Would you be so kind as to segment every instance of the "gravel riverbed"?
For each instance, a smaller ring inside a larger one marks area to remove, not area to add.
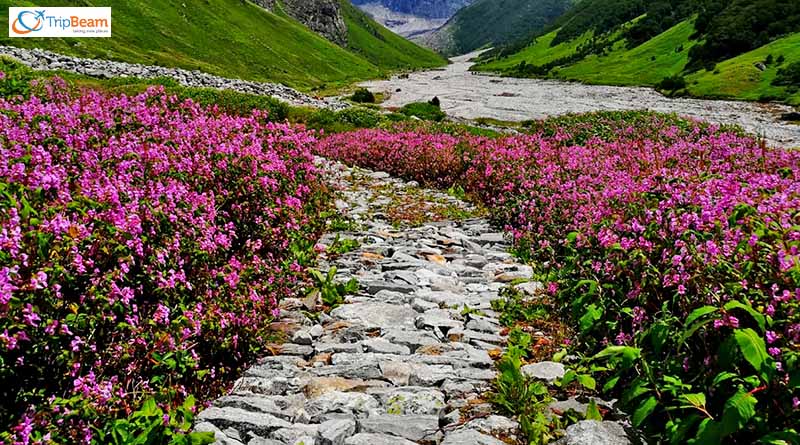
[[[549,80],[510,78],[473,73],[468,71],[476,52],[451,59],[452,63],[443,69],[412,73],[406,78],[394,77],[390,79],[365,82],[360,85],[376,92],[388,92],[391,97],[383,103],[383,107],[400,107],[408,103],[429,100],[435,96],[439,97],[443,111],[451,116],[464,119],[491,118],[507,121],[518,121],[564,114],[609,110],[623,110],[644,109],[681,115],[716,123],[737,124],[749,131],[763,137],[773,144],[786,147],[800,147],[800,126],[781,121],[779,115],[793,111],[791,107],[779,104],[763,104],[750,102],[683,98],[669,98],[650,88],[593,85]]]

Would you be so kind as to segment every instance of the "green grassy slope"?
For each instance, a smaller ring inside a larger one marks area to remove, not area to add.
[[[579,46],[591,39],[592,35],[592,30],[576,39],[551,46],[553,40],[560,30],[557,29],[539,37],[531,44],[520,51],[509,56],[494,59],[490,59],[474,66],[472,70],[481,71],[494,71],[503,72],[514,67],[523,61],[529,64],[538,65],[543,65],[551,62],[574,54]]]
[[[692,21],[684,21],[641,45],[632,49],[625,48],[624,41],[618,41],[606,56],[590,55],[575,64],[559,69],[556,76],[570,80],[578,80],[589,83],[597,83],[619,85],[654,85],[664,78],[680,72],[687,63],[689,49],[695,44],[688,39],[694,32]]]
[[[348,49],[380,67],[390,69],[401,69],[426,68],[446,65],[445,59],[428,49],[419,46],[401,37],[382,26],[351,4],[349,0],[341,0],[342,11],[348,30]]]
[[[320,86],[334,87],[348,84],[354,81],[377,77],[394,68],[428,66],[442,61],[414,45],[399,38],[388,43],[395,51],[385,51],[383,58],[373,57],[364,58],[357,54],[362,46],[379,48],[378,41],[383,45],[386,38],[362,36],[362,28],[355,29],[353,51],[339,47],[282,14],[273,14],[254,4],[240,0],[53,0],[46,3],[50,6],[112,6],[112,37],[108,39],[18,39],[0,38],[0,44],[41,48],[71,55],[202,70],[214,74],[251,80],[281,82],[305,91]],[[7,6],[32,6],[34,2],[0,0],[0,10],[7,14]],[[383,31],[376,23],[375,34]]]
[[[775,59],[782,54],[785,59],[782,66],[795,62],[800,62],[800,33],[795,33],[784,38],[777,40],[759,48],[717,64],[716,70],[710,71],[703,70],[687,76],[688,90],[695,95],[739,98],[749,100],[758,100],[762,98],[784,98],[789,104],[800,105],[800,92],[787,96],[784,88],[771,85],[779,67],[777,63],[769,64],[763,72],[756,68],[756,63],[765,61],[770,54]]]
[[[633,49],[628,47],[619,30],[636,22],[636,20],[627,23],[613,32],[600,37],[613,43],[601,54],[590,54],[551,69],[546,77],[596,84],[654,86],[667,77],[678,75],[686,75],[688,93],[700,97],[729,98],[749,100],[770,99],[783,100],[791,104],[800,104],[800,93],[790,93],[783,87],[777,87],[770,85],[779,68],[775,62],[762,72],[755,65],[766,60],[769,54],[776,60],[782,55],[785,60],[783,66],[800,60],[800,33],[795,33],[764,46],[717,64],[714,70],[703,70],[692,73],[686,73],[690,50],[701,42],[690,40],[695,31],[693,18],[681,22]],[[513,54],[487,59],[475,66],[474,70],[519,75],[517,68],[521,62],[539,66],[576,55],[582,45],[586,45],[593,38],[590,31],[577,38],[552,45],[561,31],[560,27],[536,39],[532,44]]]

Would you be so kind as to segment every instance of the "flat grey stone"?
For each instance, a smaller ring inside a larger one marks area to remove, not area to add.
[[[318,434],[319,443],[322,445],[343,445],[345,439],[353,435],[356,431],[356,425],[355,421],[348,419],[340,419],[338,420],[329,420],[319,425]]]
[[[552,382],[563,377],[566,371],[564,365],[561,363],[549,361],[542,361],[544,362],[535,363],[523,366],[521,370],[524,375],[531,378],[548,382]]]
[[[400,437],[385,434],[365,433],[359,433],[345,440],[344,444],[347,445],[416,445],[416,443]]]
[[[234,385],[234,392],[240,392],[245,391],[257,394],[270,395],[282,395],[287,393],[289,389],[289,381],[284,377],[267,378],[252,376],[245,376],[236,381]],[[275,373],[274,369],[272,372]]]
[[[415,292],[418,288],[416,286],[400,283],[384,281],[366,281],[361,283],[366,290],[367,293],[373,295],[383,290],[408,294]]]
[[[456,431],[447,434],[441,444],[442,445],[506,445],[505,443],[496,438],[472,429],[464,429]]]
[[[370,338],[372,339],[361,341],[362,348],[367,352],[370,352],[386,354],[398,354],[405,355],[410,354],[410,350],[408,346],[393,343],[383,338]]]
[[[566,435],[554,443],[557,445],[631,445],[632,443],[623,427],[619,422],[605,421],[585,420],[569,426],[566,429]]]
[[[440,308],[438,304],[421,298],[415,298],[411,303],[412,308],[413,308],[419,312],[424,312],[428,310]]]
[[[363,351],[359,343],[317,343],[315,346],[316,353],[339,353],[343,352],[348,353],[355,353]]]
[[[516,434],[519,428],[518,422],[502,416],[496,415],[491,415],[487,417],[475,419],[467,423],[465,427],[479,431],[485,434],[496,436],[510,436]]]
[[[280,347],[281,354],[287,355],[304,356],[309,356],[313,354],[315,350],[311,346],[291,343],[283,343]],[[308,344],[310,345],[310,341]]]
[[[230,407],[237,408],[252,412],[259,412],[271,414],[284,419],[289,420],[293,419],[296,409],[302,408],[302,394],[292,400],[288,397],[269,395],[244,395],[232,394],[215,400],[214,405],[220,407]]]
[[[373,397],[364,393],[350,392],[331,391],[309,401],[306,405],[306,409],[312,422],[319,421],[325,414],[338,413],[359,416],[366,416],[378,412],[380,408],[378,401]]]
[[[247,442],[247,445],[284,445],[284,442],[272,439],[264,438],[259,436],[255,436]]]
[[[208,422],[221,429],[228,428],[233,428],[241,434],[249,432],[263,436],[268,436],[270,432],[280,428],[285,428],[291,426],[291,423],[270,414],[264,413],[255,413],[238,408],[228,407],[223,408],[215,407],[210,407],[203,411],[198,416],[198,420]]]
[[[403,388],[399,388],[387,392],[383,398],[382,397],[386,414],[405,415],[415,414],[426,415],[440,415],[445,406],[445,401],[444,394],[440,391],[428,388],[412,391],[407,391]]]
[[[439,429],[438,416],[430,415],[397,415],[385,414],[359,420],[359,427],[362,432],[370,433],[389,434],[405,438],[414,442],[426,441],[431,442],[438,442],[441,436]]]
[[[293,443],[303,437],[316,437],[319,429],[319,425],[313,424],[294,424],[289,427],[278,429],[272,433],[271,438],[278,440],[283,443]]]
[[[361,302],[363,303],[345,304],[330,312],[333,317],[348,321],[355,321],[363,323],[366,327],[390,327],[413,326],[417,312],[410,307],[401,305],[377,302]]]
[[[388,329],[383,336],[386,340],[396,344],[406,345],[413,351],[422,346],[427,346],[436,345],[442,343],[431,332],[425,331],[398,329]]]

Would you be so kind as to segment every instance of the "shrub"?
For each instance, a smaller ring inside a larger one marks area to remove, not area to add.
[[[439,122],[445,119],[446,115],[439,107],[428,102],[420,102],[416,103],[410,103],[402,107],[398,112],[409,117],[413,116],[423,120]]]
[[[360,88],[355,91],[351,97],[351,100],[358,103],[375,103],[376,99],[372,92],[365,88]]]
[[[686,81],[684,77],[680,75],[675,75],[666,77],[659,82],[655,87],[660,90],[665,91],[672,93],[685,89],[687,85]]]
[[[48,435],[56,443],[86,443],[116,429],[139,435],[141,420],[156,412],[189,414],[185,405],[191,393],[204,400],[219,393],[241,367],[254,359],[271,334],[268,327],[280,299],[293,294],[294,285],[303,270],[296,262],[297,246],[312,246],[321,225],[318,216],[324,189],[319,182],[310,149],[315,140],[310,133],[267,121],[265,113],[256,111],[247,117],[235,117],[165,94],[162,86],[133,97],[88,92],[74,98],[65,92],[64,83],[56,79],[41,86],[48,94],[22,98],[0,98],[0,392],[1,440],[6,443],[29,443]],[[175,421],[161,433],[181,433],[188,423]]]
[[[775,78],[772,83],[773,86],[800,87],[800,62],[793,62],[787,66],[779,69]]]

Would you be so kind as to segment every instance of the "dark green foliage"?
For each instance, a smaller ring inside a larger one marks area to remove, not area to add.
[[[686,88],[687,83],[684,77],[679,75],[673,75],[665,78],[655,86],[657,89],[673,93]]]
[[[399,113],[411,117],[416,117],[420,119],[438,122],[444,120],[446,115],[439,107],[427,102],[420,102],[418,103],[411,103],[406,105],[399,110]]]
[[[690,51],[689,69],[698,69],[707,66],[712,63],[727,59],[764,45],[787,34],[800,30],[800,2],[793,0],[711,0],[704,2],[697,0],[684,0],[688,3],[695,4],[694,10],[699,13],[695,23],[697,40],[703,40],[703,44],[693,47]]]
[[[376,99],[372,92],[365,88],[358,88],[353,94],[351,98],[352,101],[360,103],[374,103]]]
[[[595,36],[611,31],[618,26],[635,18],[646,12],[645,0],[583,0],[556,22],[562,27],[552,42],[553,46],[576,38],[593,29]]]
[[[772,84],[776,86],[783,86],[796,88],[800,87],[800,62],[795,62],[778,70],[776,77],[773,81]]]
[[[428,102],[435,107],[440,107],[440,103],[441,105],[439,98],[436,96]]]
[[[477,0],[476,2],[458,12],[451,21],[454,30],[453,37],[455,44],[454,53],[465,53],[489,45],[497,46],[519,41],[528,41],[565,12],[571,5],[571,0]]]

